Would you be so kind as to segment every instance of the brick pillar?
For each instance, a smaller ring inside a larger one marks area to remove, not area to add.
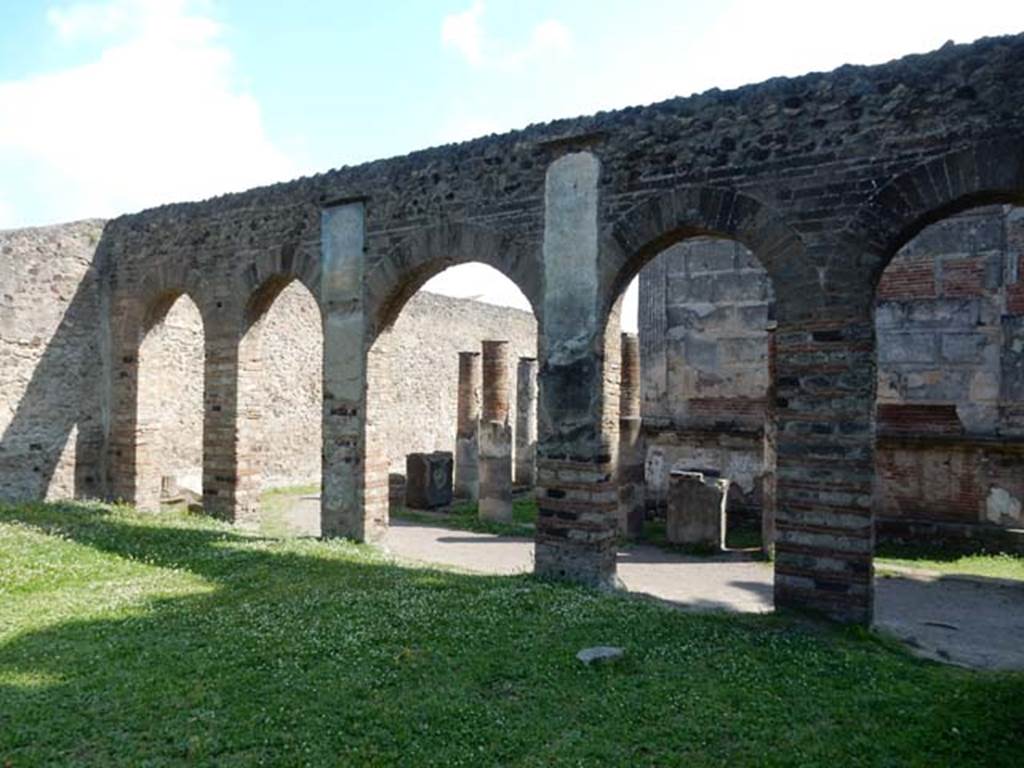
[[[364,245],[365,241],[364,207],[361,202],[329,207],[321,212],[321,258],[320,303],[324,315],[323,414],[323,475],[321,501],[321,535],[325,537],[345,536],[358,540],[378,540],[386,533],[388,518],[388,483],[386,458],[377,447],[366,412],[368,342],[363,300]]]
[[[108,449],[108,487],[111,499],[137,505],[141,508],[157,508],[158,497],[145,498],[145,494],[137,494],[138,466],[146,463],[139,442],[139,358],[144,329],[144,308],[128,298],[112,302],[112,334],[111,419]]]
[[[860,307],[822,305],[809,319],[794,310],[792,319],[780,309],[775,337],[775,407],[777,430],[775,545],[775,605],[814,609],[842,621],[870,623],[873,606],[872,583],[873,530],[872,497],[874,434],[873,420],[875,384],[874,333],[870,303],[871,293],[867,287]]]
[[[644,449],[641,434],[640,391],[640,360],[639,339],[636,334],[621,333],[621,351],[619,401],[619,447],[617,469],[618,495],[618,529],[620,534],[635,538],[641,536],[644,519]]]
[[[536,481],[536,436],[537,362],[535,358],[520,357],[517,369],[517,401],[515,443],[515,484],[532,488]]]
[[[540,333],[537,475],[538,517],[535,550],[535,571],[542,576],[569,579],[587,584],[612,586],[618,582],[615,575],[617,494],[612,473],[614,449],[603,428],[605,318],[598,318],[599,267],[598,198],[599,161],[591,152],[574,152],[557,159],[548,169],[545,182],[544,265],[544,294]]]
[[[223,322],[211,322],[207,328],[204,371],[203,486],[203,505],[206,513],[228,521],[254,525],[258,519],[259,470],[254,453],[258,442],[258,424],[247,423],[241,400],[240,389],[244,378],[249,386],[258,386],[259,376],[258,338],[250,335],[243,348],[240,319],[230,320],[223,318]],[[239,363],[243,356],[247,359],[244,369]]]
[[[776,422],[776,355],[775,336],[776,326],[773,320],[767,327],[767,349],[768,389],[766,395],[766,408],[764,425],[763,452],[763,468],[761,485],[762,507],[761,535],[762,539],[762,553],[769,559],[774,557],[776,498],[777,427]]]
[[[475,500],[479,497],[478,430],[480,417],[481,379],[481,361],[479,352],[459,352],[458,388],[457,393],[457,422],[455,446],[455,460],[453,490],[455,496]]]
[[[483,398],[481,418],[479,428],[479,515],[481,519],[495,521],[512,521],[512,439],[509,412],[508,342],[487,340],[482,343],[483,350],[482,361]]]

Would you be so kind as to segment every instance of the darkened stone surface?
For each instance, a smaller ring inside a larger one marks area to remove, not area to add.
[[[405,497],[407,507],[417,509],[429,509],[449,505],[452,500],[452,480],[453,460],[451,452],[434,452],[432,453],[412,453],[407,456],[407,463]]]

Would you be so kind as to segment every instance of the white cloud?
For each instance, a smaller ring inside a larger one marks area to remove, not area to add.
[[[442,20],[441,35],[443,46],[454,48],[472,65],[477,66],[483,61],[482,51],[483,33],[480,21],[484,11],[484,2],[475,2],[470,8],[465,11],[447,16]]]
[[[470,8],[462,12],[448,15],[442,20],[441,31],[442,44],[459,52],[468,64],[476,68],[488,68],[506,71],[516,71],[531,62],[568,54],[573,48],[572,36],[568,27],[556,19],[545,19],[534,25],[527,44],[518,48],[510,47],[506,41],[494,38],[486,33],[482,21],[486,6],[481,0],[477,0]]]
[[[297,173],[292,161],[273,145],[265,133],[258,103],[235,83],[231,53],[219,40],[221,29],[215,21],[194,11],[187,0],[113,0],[105,3],[78,4],[51,10],[47,17],[59,39],[71,41],[90,37],[118,35],[93,61],[74,68],[0,84],[0,151],[31,171],[36,183],[56,191],[52,206],[29,215],[20,224],[93,216],[107,216],[165,202],[200,198],[286,178]],[[13,191],[0,186],[0,193],[10,199]]]

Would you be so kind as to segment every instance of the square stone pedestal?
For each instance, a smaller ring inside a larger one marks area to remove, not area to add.
[[[694,545],[720,551],[725,548],[726,519],[726,506],[730,480],[700,471],[686,471],[672,470],[669,480],[666,531],[668,541],[677,544]]]
[[[453,458],[451,452],[434,452],[432,453],[412,453],[407,455],[406,471],[405,503],[408,508],[419,509],[430,509],[448,505],[452,502],[453,476]]]

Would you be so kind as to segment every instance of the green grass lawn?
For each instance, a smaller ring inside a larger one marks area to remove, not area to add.
[[[522,577],[485,577],[393,565],[374,549],[341,541],[265,538],[182,512],[147,515],[100,505],[0,506],[0,765],[248,766],[255,765],[552,765],[1019,766],[1024,764],[1024,675],[971,672],[924,662],[866,634],[785,616],[691,615],[645,601]],[[573,658],[580,647],[613,643],[627,649],[621,663],[587,669]]]
[[[876,553],[876,567],[881,570],[890,565],[930,570],[948,574],[972,575],[1007,579],[1024,580],[1024,555],[1001,552],[973,551],[949,546],[880,544]]]

